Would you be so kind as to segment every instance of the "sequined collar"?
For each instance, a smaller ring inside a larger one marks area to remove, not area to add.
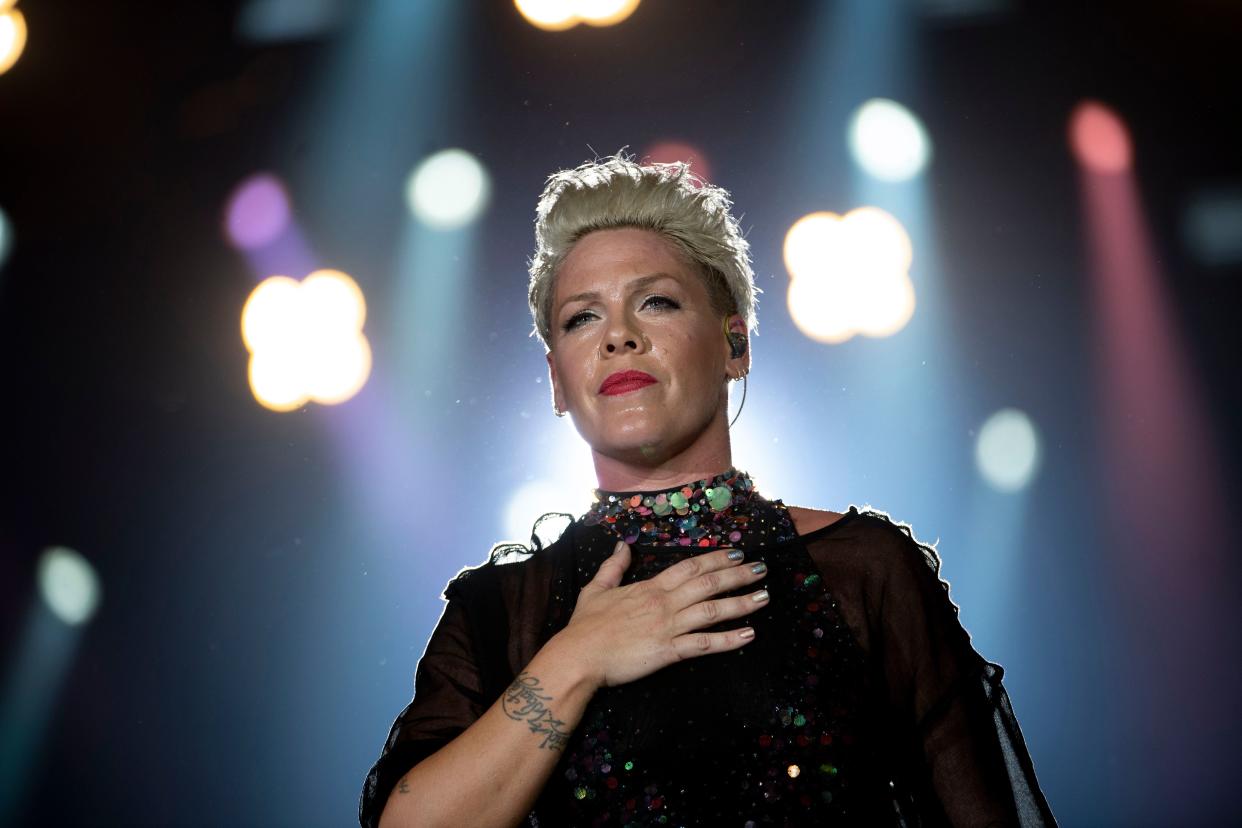
[[[596,489],[594,503],[581,520],[588,525],[599,525],[631,544],[707,547],[742,545],[758,532],[766,536],[774,530],[776,540],[792,532],[792,524],[783,505],[778,501],[770,503],[759,495],[750,476],[734,467],[713,477],[664,490],[619,492]]]

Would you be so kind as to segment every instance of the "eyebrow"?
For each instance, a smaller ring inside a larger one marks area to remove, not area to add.
[[[664,279],[676,279],[669,274],[664,272],[659,272],[637,278],[628,283],[627,288],[629,293],[633,293],[643,289],[654,283]],[[578,293],[566,298],[561,304],[561,309],[574,302],[582,301],[586,302],[593,301],[598,301],[601,297],[600,293],[595,291],[588,291]]]

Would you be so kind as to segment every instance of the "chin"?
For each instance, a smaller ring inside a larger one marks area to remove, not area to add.
[[[582,433],[583,437],[594,450],[602,454],[630,459],[649,456],[668,442],[669,437],[662,423],[651,422],[651,418],[641,413],[628,417],[623,415],[602,424],[590,433]]]

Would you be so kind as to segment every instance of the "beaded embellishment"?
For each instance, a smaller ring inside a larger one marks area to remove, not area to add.
[[[588,525],[602,525],[630,544],[670,545],[712,547],[738,543],[747,532],[750,515],[749,502],[757,494],[752,478],[744,472],[732,468],[713,477],[661,492],[613,492],[596,489],[594,503],[582,519]]]

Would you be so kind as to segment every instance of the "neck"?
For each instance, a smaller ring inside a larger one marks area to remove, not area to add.
[[[716,418],[706,430],[684,450],[663,456],[659,450],[645,447],[634,453],[638,456],[622,455],[605,455],[592,449],[592,456],[599,488],[606,491],[654,491],[670,488],[683,483],[711,478],[732,467],[731,447],[728,428],[723,418]]]

